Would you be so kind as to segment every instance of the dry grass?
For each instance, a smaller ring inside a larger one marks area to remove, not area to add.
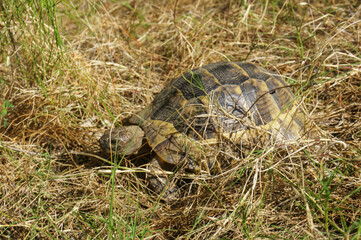
[[[0,75],[2,111],[0,117],[1,128],[0,197],[0,237],[11,239],[29,238],[94,239],[175,239],[361,239],[361,44],[361,9],[357,0],[346,4],[341,1],[316,1],[310,4],[296,1],[222,1],[211,0],[185,1],[134,1],[78,1],[55,4],[51,1],[36,1],[32,4],[22,1],[4,1],[0,3]],[[323,133],[321,140],[294,144],[282,148],[272,147],[240,159],[222,174],[215,176],[196,176],[187,182],[187,194],[172,205],[166,204],[149,193],[143,180],[135,175],[136,169],[125,159],[107,161],[97,157],[99,149],[97,140],[105,129],[146,106],[169,80],[186,70],[217,61],[227,60],[252,62],[283,74],[288,82],[295,85],[294,90],[303,99],[312,119]]]

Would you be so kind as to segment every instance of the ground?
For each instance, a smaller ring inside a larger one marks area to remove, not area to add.
[[[361,9],[358,1],[274,1],[199,0],[195,1],[162,0],[154,1],[19,1],[0,1],[0,97],[2,105],[0,116],[0,160],[0,235],[5,239],[107,239],[361,239],[361,52]],[[140,173],[145,169],[134,166],[134,159],[106,158],[101,154],[98,141],[105,129],[122,124],[122,120],[148,105],[165,84],[185,71],[217,61],[247,61],[269,69],[282,75],[307,110],[308,118],[319,129],[319,137],[284,146],[271,145],[240,156],[229,154],[233,164],[220,175],[188,175],[183,196],[176,203],[168,204],[151,192]]]

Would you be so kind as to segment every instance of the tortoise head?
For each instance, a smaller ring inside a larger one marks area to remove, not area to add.
[[[136,154],[138,149],[141,147],[144,136],[144,132],[139,126],[133,125],[131,126],[124,126],[111,129],[106,131],[100,139],[99,142],[102,149],[109,153],[116,153],[119,155],[129,155]]]

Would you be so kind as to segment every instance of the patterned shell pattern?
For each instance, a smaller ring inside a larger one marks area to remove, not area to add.
[[[149,144],[163,162],[177,165],[187,158],[189,168],[194,169],[199,164],[197,158],[201,158],[205,153],[200,150],[206,145],[219,143],[221,139],[227,139],[235,143],[240,144],[250,138],[256,138],[260,135],[265,135],[268,139],[278,141],[299,139],[304,134],[304,115],[288,85],[281,77],[270,71],[250,63],[238,62],[219,62],[186,72],[179,77],[173,80],[157,95],[152,103],[142,111],[130,118],[129,122],[142,128]]]

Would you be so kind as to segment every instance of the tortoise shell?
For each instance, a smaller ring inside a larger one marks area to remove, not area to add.
[[[132,145],[140,146],[138,139],[142,139],[143,133],[148,144],[158,156],[160,162],[177,165],[187,160],[187,167],[191,169],[197,169],[200,159],[207,154],[203,147],[219,143],[223,138],[238,144],[244,144],[249,137],[255,139],[262,135],[267,136],[267,139],[273,139],[277,141],[298,139],[304,132],[304,114],[300,109],[294,95],[288,85],[279,75],[250,63],[240,62],[220,62],[211,64],[186,72],[179,77],[173,80],[157,95],[152,103],[142,111],[131,117],[128,121],[130,125],[140,126],[141,129],[135,128],[119,135],[118,129],[106,132],[100,141],[103,148],[109,148],[115,138],[130,138],[131,140],[123,142]],[[137,150],[131,149],[129,154]],[[125,146],[120,146],[123,150]]]

